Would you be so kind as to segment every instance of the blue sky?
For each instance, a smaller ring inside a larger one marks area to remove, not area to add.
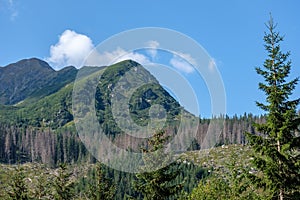
[[[161,27],[176,30],[192,38],[205,48],[217,65],[225,86],[227,101],[227,111],[229,115],[251,112],[255,114],[263,113],[255,104],[255,100],[263,100],[264,94],[256,88],[261,78],[255,72],[254,67],[261,66],[266,56],[263,45],[262,37],[266,29],[264,24],[269,18],[270,11],[278,25],[278,30],[285,35],[285,40],[282,44],[282,49],[291,51],[292,69],[292,77],[300,76],[300,22],[299,1],[259,0],[246,1],[242,0],[214,1],[164,1],[160,0],[144,1],[139,0],[121,1],[107,1],[95,0],[75,1],[65,0],[61,1],[15,0],[0,0],[0,25],[1,29],[0,46],[0,67],[24,58],[36,57],[43,59],[51,58],[50,48],[58,44],[59,38],[64,33],[79,35],[84,41],[87,49],[98,44],[113,35],[130,29],[146,27]],[[294,93],[294,97],[299,97],[300,93],[299,85]],[[204,108],[204,116],[209,114],[209,109]]]

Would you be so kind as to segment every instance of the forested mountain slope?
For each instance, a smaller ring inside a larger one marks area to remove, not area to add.
[[[94,160],[89,154],[80,140],[74,125],[72,109],[72,95],[74,82],[77,72],[76,68],[68,67],[56,72],[45,62],[37,59],[23,60],[0,69],[0,97],[1,101],[0,108],[0,161],[4,163],[14,163],[18,161],[35,161],[55,165],[60,162],[85,162]],[[128,140],[133,143],[117,125],[112,115],[111,100],[111,93],[116,84],[128,70],[140,70],[137,77],[127,77],[126,86],[131,79],[136,78],[140,80],[153,79],[152,84],[147,84],[139,88],[133,94],[129,102],[130,116],[134,122],[141,126],[149,124],[149,110],[152,105],[159,104],[166,110],[166,124],[164,128],[172,135],[176,134],[177,129],[180,124],[180,116],[184,110],[180,105],[159,83],[152,75],[139,64],[131,60],[127,60],[107,67],[85,67],[83,71],[86,75],[98,72],[102,74],[99,80],[99,84],[95,93],[95,106],[99,123],[103,129],[117,145],[121,146]],[[229,117],[225,116],[209,119],[199,119],[189,114],[195,120],[199,120],[199,125],[196,131],[197,133],[189,149],[194,150],[200,148],[207,133],[217,133],[215,140],[216,145],[234,143],[245,144],[244,131],[255,132],[252,126],[253,122],[261,122],[264,118],[249,115]],[[133,150],[139,151],[140,142],[136,141]]]

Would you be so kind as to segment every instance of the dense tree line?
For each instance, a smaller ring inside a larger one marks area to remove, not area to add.
[[[50,166],[54,166],[58,164],[63,162],[72,163],[79,162],[90,161],[91,157],[84,146],[81,142],[75,131],[67,130],[54,133],[50,129],[22,128],[14,126],[8,126],[0,125],[0,145],[0,160],[2,163],[6,163],[10,164],[28,162],[37,162],[49,164]]]
[[[53,166],[63,162],[71,163],[82,162],[89,162],[94,160],[90,155],[80,140],[73,126],[54,131],[49,128],[22,127],[10,125],[0,124],[0,161],[3,163],[9,163],[11,164],[19,162],[39,162],[49,164]],[[255,123],[261,123],[265,121],[263,116],[258,117],[251,114],[240,116],[232,116],[234,117],[223,116],[211,119],[200,119],[196,138],[192,143],[190,150],[198,150],[203,142],[204,136],[209,132],[213,132],[218,133],[213,145],[232,144],[246,144],[245,132],[256,133],[252,124]],[[126,138],[116,138],[115,142],[120,144],[119,140],[126,144]],[[169,132],[177,131],[173,129],[169,129]]]

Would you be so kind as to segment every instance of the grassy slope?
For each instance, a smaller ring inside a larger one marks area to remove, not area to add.
[[[72,95],[74,82],[69,83],[69,80],[65,83],[61,76],[56,80],[62,83],[54,85],[57,91],[37,100],[41,95],[53,90],[53,88],[44,88],[36,92],[36,95],[31,96],[18,104],[13,106],[4,106],[0,104],[0,123],[5,124],[16,124],[22,126],[27,126],[38,127],[49,126],[54,130],[72,122],[73,118],[72,113]],[[102,104],[97,109],[104,117],[104,121],[99,123],[108,123],[111,127],[112,116],[108,115],[104,116],[105,109],[107,113],[111,112],[109,107],[102,106],[110,104],[110,98],[111,91],[108,91],[108,85],[117,83],[120,77],[129,69],[140,64],[130,61],[124,61],[105,68],[86,67],[80,71],[80,78],[76,83],[77,88],[81,88],[83,94],[90,88],[85,88],[84,84],[86,84],[88,79],[94,79],[95,76],[99,77],[104,71],[105,73],[101,79],[98,87],[101,89],[101,97],[96,97],[96,104]],[[169,114],[168,118],[171,120],[174,116],[178,114],[180,106],[158,83],[151,86],[145,89],[135,93],[130,102],[135,109],[132,110],[132,114],[133,120],[143,119],[143,125],[147,124],[150,104],[143,107],[136,106],[134,100],[143,95],[144,92],[148,89],[154,92],[156,96],[152,104],[159,104],[164,106]],[[145,70],[143,70],[142,75],[148,77],[152,76]],[[143,97],[143,101],[149,101],[147,97]],[[142,80],[142,76],[137,78]],[[98,102],[100,98],[103,101]]]

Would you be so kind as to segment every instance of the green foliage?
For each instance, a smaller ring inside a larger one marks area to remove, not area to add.
[[[94,200],[109,200],[114,199],[115,194],[116,190],[116,186],[112,181],[112,179],[106,177],[106,176],[103,169],[103,164],[99,163],[97,163],[95,173],[94,179],[89,184],[89,190],[88,195],[89,199]]]
[[[18,165],[11,178],[10,189],[8,192],[8,195],[11,199],[16,200],[28,200],[29,198],[29,194],[27,186],[25,182],[26,182],[25,178],[24,169],[21,167],[23,166]]]
[[[33,182],[31,186],[34,187],[34,190],[32,191],[31,192],[34,199],[53,199],[52,188],[51,183],[52,185],[53,178],[48,173],[47,175],[47,171],[42,171],[42,169],[38,169],[39,174],[36,176],[35,177],[37,178],[31,181]]]
[[[249,177],[249,174],[252,173],[250,166],[244,165],[242,161],[237,152],[231,152],[230,156],[223,165],[222,167],[216,169],[211,171],[211,175],[200,181],[199,185],[192,191],[189,197],[190,200],[212,200],[219,199],[238,200],[242,199],[247,200],[267,199],[268,193],[264,191],[258,190],[254,187]]]
[[[144,172],[136,174],[137,178],[136,184],[135,186],[137,191],[141,192],[143,195],[145,200],[156,200],[167,199],[181,192],[182,188],[182,183],[174,184],[175,178],[179,175],[180,169],[176,167],[176,163],[169,165],[170,159],[171,159],[169,154],[164,153],[164,145],[168,138],[165,134],[165,131],[157,131],[150,140],[149,138],[148,149],[143,149],[143,157],[144,165],[142,169]]]
[[[251,171],[251,150],[248,146],[238,145],[231,145],[227,146],[214,148],[206,151],[198,151],[188,152],[178,155],[178,160],[170,166],[167,175],[178,170],[176,178],[170,181],[169,186],[181,184],[178,194],[166,199],[186,199],[189,194],[194,194],[195,199],[202,197],[195,187],[207,187],[206,191],[216,191],[215,194],[231,196],[240,198],[249,196],[250,200],[250,194],[259,196],[255,199],[261,199],[268,196],[263,190],[255,188],[253,184],[249,181],[248,177],[243,175],[246,172]],[[56,192],[54,184],[57,178],[59,169],[53,168],[49,168],[43,165],[36,163],[21,164],[22,166],[30,198],[37,199],[53,199]],[[115,170],[104,165],[101,165],[102,176],[109,184],[109,186],[116,186],[114,195],[112,199],[128,199],[130,195],[134,199],[143,199],[144,197],[141,193],[135,190],[137,179],[135,174]],[[88,195],[96,184],[94,184],[97,179],[97,167],[99,164],[78,163],[75,165],[68,165],[67,171],[73,174],[71,179],[73,183],[74,193],[73,199],[82,199],[93,198]],[[10,199],[5,193],[9,189],[8,183],[11,179],[10,172],[14,172],[16,167],[12,165],[6,165],[0,164],[0,199]],[[218,188],[226,188],[226,193],[218,189],[210,189],[215,187]],[[212,171],[212,175],[208,177],[208,171]],[[240,190],[240,185],[247,189]],[[214,194],[206,193],[207,197]],[[200,166],[207,166],[205,169]],[[209,185],[206,183],[212,183]]]
[[[74,191],[74,181],[72,175],[71,171],[70,173],[69,171],[66,165],[67,164],[60,164],[60,166],[57,172],[56,176],[54,180],[54,185],[55,192],[54,196],[56,200],[69,200],[73,198],[75,196]]]
[[[263,68],[256,68],[257,73],[264,78],[264,83],[259,83],[259,88],[266,94],[266,103],[257,102],[258,106],[267,112],[266,119],[266,123],[259,124],[255,124],[256,129],[262,134],[258,135],[246,134],[250,144],[256,152],[254,162],[256,168],[263,174],[256,174],[253,178],[253,182],[259,186],[269,189],[273,192],[271,197],[281,199],[285,198],[294,199],[299,199],[300,183],[300,138],[296,131],[299,131],[300,118],[296,111],[300,99],[290,100],[290,97],[298,82],[298,78],[287,81],[291,68],[291,63],[288,59],[290,52],[282,53],[280,43],[284,39],[279,33],[275,31],[276,26],[271,18],[267,25],[268,32],[264,35],[265,48],[268,54],[268,58],[264,62]]]
[[[201,181],[198,186],[194,189],[190,195],[189,199],[192,200],[207,200],[228,199],[228,194],[226,194],[228,187],[227,183],[222,179],[219,178],[215,176],[211,177],[205,181]]]
[[[136,175],[135,174],[118,171],[101,164],[99,169],[100,163],[96,164],[68,165],[67,169],[68,173],[72,172],[72,178],[68,179],[72,182],[73,192],[73,199],[97,199],[96,195],[104,195],[108,199],[113,199],[117,200],[122,199],[128,199],[130,196],[135,199],[143,199],[142,194],[134,190],[134,183],[136,179]],[[55,199],[55,195],[57,195],[56,189],[57,175],[58,177],[60,168],[49,168],[37,163],[28,163],[21,165],[25,181],[25,185],[28,190],[28,195],[29,199]],[[197,184],[200,179],[206,176],[206,170],[204,170],[200,167],[196,166],[191,163],[185,163],[181,162],[179,167],[174,165],[173,167],[181,169],[177,177],[173,180],[172,184],[184,183],[182,185],[186,193],[190,193]],[[8,191],[12,191],[12,178],[16,171],[16,166],[0,164],[0,199],[10,199]],[[169,170],[173,171],[172,168]]]

